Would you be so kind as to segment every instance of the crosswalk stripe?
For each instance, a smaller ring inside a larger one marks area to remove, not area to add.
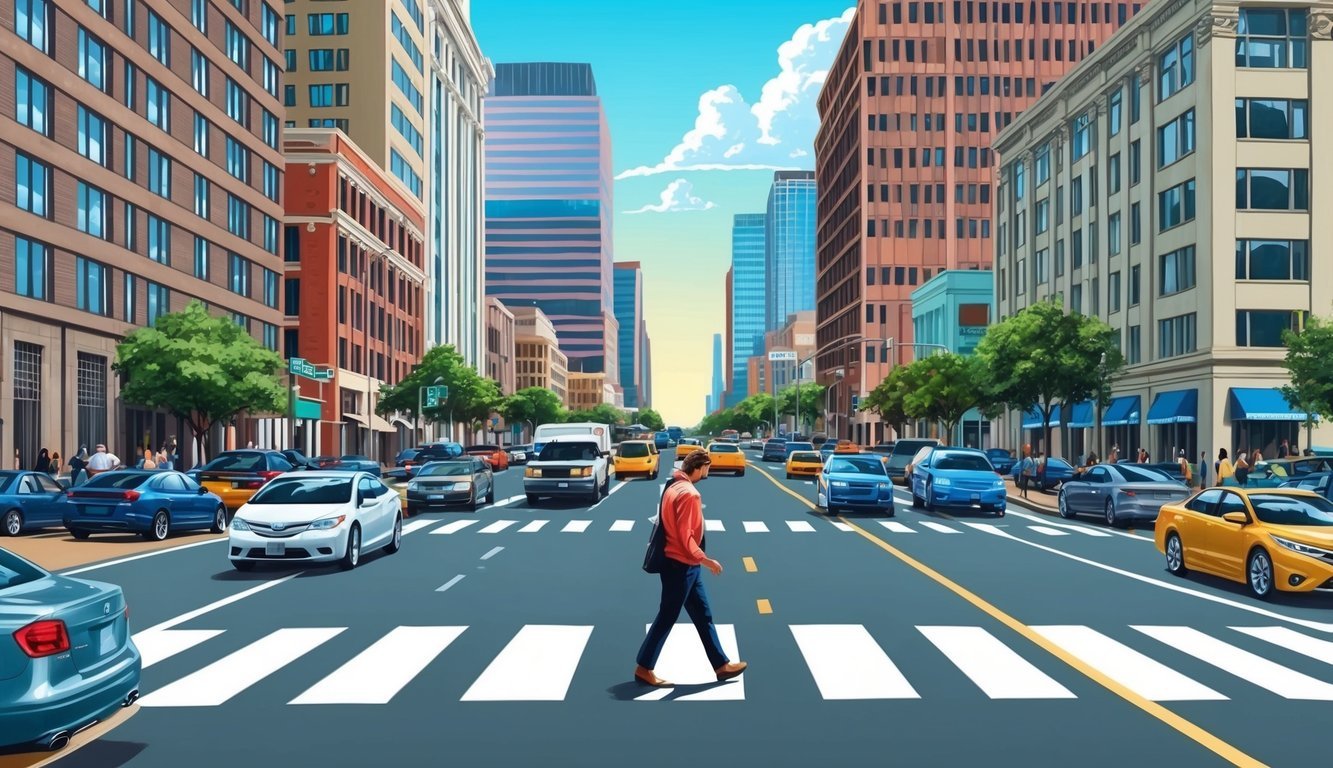
[[[898,533],[915,533],[916,531],[904,524],[894,521],[879,521],[881,525],[891,532]]]
[[[918,630],[991,699],[1071,699],[1076,697],[1072,692],[1037,668],[983,628],[970,626],[917,626]]]
[[[464,519],[450,522],[430,532],[431,535],[443,535],[453,534],[479,522],[477,519]]]
[[[1057,529],[1039,525],[1029,526],[1029,530],[1049,536],[1064,536],[1069,535],[1068,532]]]
[[[518,530],[521,533],[534,533],[540,531],[550,520],[533,520]]]
[[[1270,627],[1231,627],[1234,630],[1323,662],[1333,664],[1333,642],[1313,638],[1286,627],[1274,626]]]
[[[1079,625],[1061,625],[1057,626],[1033,626],[1032,629],[1133,692],[1151,701],[1180,701],[1227,700],[1226,696],[1107,636],[1088,627]]]
[[[511,520],[497,520],[489,525],[479,530],[479,533],[488,534],[493,534],[501,532],[513,525],[517,524],[519,521]]]
[[[1326,701],[1333,701],[1333,685],[1301,673],[1186,626],[1134,626],[1133,628],[1177,650],[1197,658],[1230,674],[1288,699]]]
[[[721,520],[705,519],[704,523],[706,532],[716,531],[720,532],[725,531],[724,523]]]
[[[744,521],[743,526],[746,533],[765,533],[770,531],[763,521]]]
[[[919,699],[919,695],[884,651],[875,641],[862,624],[845,625],[791,625],[790,630],[824,700]]]
[[[438,520],[424,519],[410,522],[405,524],[401,532],[403,536],[431,526],[436,524]]]
[[[610,526],[610,531],[615,532],[628,532],[632,531],[635,521],[633,520],[617,520]]]
[[[840,531],[845,532],[853,532],[854,529],[849,524],[838,521],[830,521],[833,526]]]
[[[1061,527],[1065,529],[1072,530],[1081,534],[1096,537],[1111,538],[1114,534],[1084,525],[1066,525]]]
[[[284,628],[276,631],[187,676],[141,698],[138,703],[145,707],[168,707],[219,706],[256,683],[344,631],[346,628]]]
[[[786,524],[792,532],[816,532],[812,524],[807,521],[786,521]]]
[[[592,631],[593,626],[541,625],[525,625],[493,660],[462,696],[462,701],[563,701]]]
[[[142,668],[147,669],[155,664],[189,649],[221,634],[223,630],[146,630],[133,635],[132,640],[140,651]]]
[[[593,521],[591,520],[570,520],[562,530],[563,532],[584,533]]]
[[[710,701],[738,701],[744,699],[744,674],[720,685],[717,681],[714,670],[700,641],[698,633],[692,623],[677,623],[670,631],[654,670],[658,676],[679,686],[703,687],[698,691],[682,695],[672,695],[673,700]],[[715,626],[722,648],[730,660],[740,659],[734,625],[720,624]],[[640,696],[635,700],[659,700],[671,694],[671,689],[654,689]],[[650,625],[645,625],[645,634]]]
[[[456,639],[464,632],[466,626],[398,626],[338,669],[292,700],[289,704],[386,704]]]
[[[931,521],[921,521],[921,525],[941,533],[959,533],[961,532],[942,524]]]

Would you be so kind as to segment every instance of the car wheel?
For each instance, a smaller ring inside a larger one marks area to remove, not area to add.
[[[1255,549],[1250,555],[1247,565],[1247,582],[1254,595],[1261,599],[1267,599],[1271,597],[1275,587],[1274,582],[1274,571],[1272,561],[1266,551],[1262,549]]]
[[[745,475],[745,471],[746,470],[742,469],[737,471],[737,473],[736,473],[738,477],[741,477]]]
[[[526,494],[526,501],[529,506],[536,506],[538,502],[539,498],[537,495],[528,493],[530,494]]]
[[[215,512],[213,524],[210,530],[214,533],[221,533],[225,531],[228,524],[226,507],[223,505],[219,505]]]
[[[912,497],[912,504],[913,508],[918,509],[922,508],[924,505],[924,500],[915,493],[914,488],[911,493]]]
[[[354,524],[349,531],[347,545],[344,554],[339,563],[340,568],[345,571],[354,569],[359,563],[361,544],[361,531],[359,525]]]
[[[170,534],[171,527],[169,513],[164,510],[159,510],[154,516],[150,530],[143,534],[144,538],[153,541],[163,541],[167,539]]]
[[[90,532],[82,529],[71,529],[71,535],[77,540],[85,540],[89,538]]]
[[[17,510],[11,510],[4,516],[3,527],[3,532],[8,536],[17,536],[22,532],[23,522],[22,514]]]
[[[1183,544],[1178,534],[1172,532],[1167,535],[1165,543],[1166,566],[1169,573],[1178,576],[1183,576],[1188,572],[1183,555]]]
[[[491,485],[488,489],[488,492],[485,500],[489,504],[495,504],[495,491],[493,481]]]
[[[924,501],[924,508],[928,511],[934,512],[935,504],[933,492],[933,483],[928,483],[925,490],[926,494]]]
[[[1076,516],[1070,508],[1063,488],[1058,496],[1058,507],[1059,513],[1062,518],[1070,519]]]
[[[232,560],[231,563],[234,568],[239,571],[246,572],[252,571],[256,564],[254,561],[244,560]]]
[[[996,513],[996,518],[1004,518],[1006,511],[1005,507],[1001,506],[1001,507],[997,508]]]
[[[393,531],[391,539],[385,549],[387,553],[392,554],[396,553],[401,549],[402,529],[402,520],[401,516],[396,515],[393,527]]]
[[[795,479],[792,473],[788,472],[787,474],[786,472],[786,479],[789,480]]]
[[[1116,512],[1114,500],[1112,499],[1107,499],[1105,510],[1105,517],[1108,527],[1118,527],[1118,517]]]
[[[477,501],[475,486],[471,493],[467,508],[471,511],[476,512],[478,505],[478,499]]]

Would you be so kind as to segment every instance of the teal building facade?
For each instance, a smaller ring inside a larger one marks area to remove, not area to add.
[[[995,311],[993,275],[990,270],[944,270],[911,293],[914,341],[919,344],[938,344],[957,354],[972,355],[993,319]],[[974,409],[966,415],[956,434],[948,438],[952,444],[984,448],[993,447],[990,424]],[[916,358],[931,353],[929,347],[916,347]]]

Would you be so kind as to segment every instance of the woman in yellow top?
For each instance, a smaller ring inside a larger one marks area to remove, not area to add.
[[[1234,475],[1234,468],[1230,460],[1226,449],[1220,449],[1217,461],[1215,467],[1218,479],[1219,486],[1227,479]]]

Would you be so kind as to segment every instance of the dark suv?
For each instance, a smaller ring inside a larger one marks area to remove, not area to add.
[[[886,464],[886,468],[892,482],[901,485],[907,485],[905,469],[921,448],[938,446],[940,441],[933,439],[901,439],[896,441]]]

